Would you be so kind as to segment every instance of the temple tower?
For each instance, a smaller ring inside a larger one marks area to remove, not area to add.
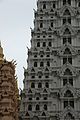
[[[31,30],[31,47],[28,51],[28,58],[27,62],[28,66],[27,69],[24,69],[24,88],[21,94],[21,104],[20,115],[22,119],[23,120],[68,120],[72,119],[75,120],[79,120],[80,118],[80,1],[78,0],[38,0],[37,3],[37,12],[35,9],[34,14],[35,17],[34,22],[34,29]]]
[[[17,80],[15,77],[15,64],[12,60],[12,62],[10,62],[4,59],[3,48],[1,47],[1,43],[0,45],[0,120],[19,120],[18,117],[19,114],[17,113],[19,113],[18,108],[19,95],[18,91]]]

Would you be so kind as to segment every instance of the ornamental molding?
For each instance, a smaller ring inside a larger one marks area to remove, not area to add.
[[[70,90],[73,94],[74,97],[72,98],[77,98],[77,91],[73,88],[74,87],[69,84],[67,84],[61,89],[60,94],[60,98],[64,98],[64,94],[65,94],[67,90]]]
[[[73,29],[73,26],[72,28],[70,24],[65,25],[67,24],[63,25],[59,31],[60,36],[64,36],[65,34],[64,33],[66,29],[70,29],[68,30],[72,33],[70,34],[73,35],[73,36],[77,34],[77,31]]]
[[[67,4],[66,5],[62,7],[59,13],[60,17],[63,17],[63,15],[66,9],[68,9],[70,11],[71,15],[72,16],[76,16],[76,12],[75,9]]]
[[[76,51],[73,46],[71,44],[67,43],[68,44],[64,44],[59,51],[59,55],[62,56],[63,56],[66,48],[69,48],[71,53],[71,55],[74,55],[72,56],[77,55],[78,55],[77,49]]]
[[[60,115],[60,118],[64,119],[67,114],[70,113],[75,117],[73,118],[77,118],[77,114],[74,109],[70,106],[67,106],[62,112]]]
[[[76,70],[71,64],[67,63],[63,65],[59,71],[59,75],[62,76],[64,76],[64,73],[66,69],[68,69],[72,72],[72,76],[76,76],[77,75],[77,71]]]

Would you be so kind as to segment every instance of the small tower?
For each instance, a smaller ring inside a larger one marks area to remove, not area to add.
[[[17,84],[17,81],[15,77],[15,63],[14,61],[10,62],[4,59],[3,56],[4,58],[3,52],[3,48],[1,46],[1,42],[0,44],[0,120],[18,120],[18,100],[19,96]]]

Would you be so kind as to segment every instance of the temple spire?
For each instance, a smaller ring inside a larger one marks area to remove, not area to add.
[[[0,64],[3,60],[4,54],[3,53],[3,49],[1,45],[1,40],[0,42]]]
[[[1,39],[0,41],[0,48],[1,46]]]

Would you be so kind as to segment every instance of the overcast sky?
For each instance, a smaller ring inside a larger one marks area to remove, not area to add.
[[[31,34],[30,27],[34,28],[33,27],[34,13],[33,8],[37,9],[36,8],[36,0],[0,0],[0,38],[2,45],[2,46],[4,49],[4,54],[6,59],[10,61],[13,59],[16,60],[17,65],[16,68],[16,73],[18,77],[18,84],[19,88],[23,88],[23,78],[24,78],[23,73],[24,69],[23,71],[23,66],[26,67],[27,67],[27,61],[26,63],[27,55],[27,51],[26,47],[27,45],[30,49],[30,44]]]

